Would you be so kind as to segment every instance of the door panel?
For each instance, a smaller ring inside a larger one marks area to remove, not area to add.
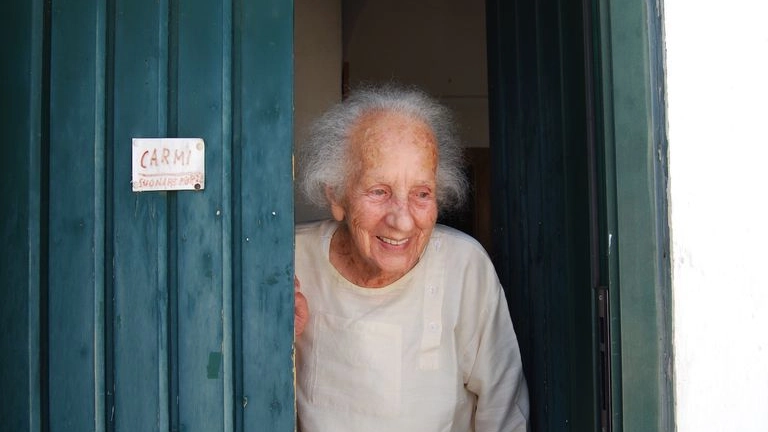
[[[112,60],[113,84],[108,86],[107,106],[112,109],[107,146],[111,151],[110,199],[107,212],[114,235],[107,244],[114,261],[109,287],[113,301],[107,303],[108,329],[106,337],[111,339],[110,362],[107,368],[109,423],[117,431],[139,430],[154,431],[169,430],[169,278],[168,234],[169,199],[166,193],[133,193],[130,188],[131,166],[123,161],[131,159],[130,137],[168,136],[167,21],[167,3],[148,0],[117,3],[110,15],[114,29]]]
[[[48,85],[30,86],[28,102],[27,135],[43,138],[39,155],[33,139],[22,143],[25,149],[17,159],[28,163],[10,170],[10,177],[30,176],[26,184],[39,185],[24,198],[31,209],[40,207],[40,244],[29,242],[28,257],[40,254],[40,281],[28,274],[30,310],[14,312],[28,328],[1,346],[22,345],[28,352],[26,416],[30,430],[79,431],[169,431],[294,430],[293,361],[292,6],[291,1],[223,2],[164,0],[54,1],[12,11],[28,34],[39,31],[31,40],[43,39],[42,59],[33,74]],[[201,137],[206,143],[206,185],[203,191],[131,192],[131,139],[137,137]],[[39,352],[41,379],[36,381],[35,358]],[[34,90],[45,92],[35,106]],[[29,312],[41,307],[41,316]]]
[[[235,349],[239,354],[235,372],[235,398],[237,430],[254,431],[258,430],[293,431],[295,419],[293,362],[284,360],[293,357],[293,183],[292,165],[293,119],[293,2],[277,0],[234,1],[233,63],[233,144],[232,201],[235,208],[233,233],[234,257],[235,332],[234,337]]]
[[[171,311],[170,329],[172,357],[172,388],[178,405],[172,408],[172,426],[184,430],[225,430],[231,408],[231,380],[231,368],[226,361],[232,358],[231,339],[224,340],[224,334],[231,331],[231,280],[229,272],[224,270],[231,261],[224,238],[230,239],[227,203],[223,199],[231,185],[223,160],[230,160],[231,142],[223,140],[230,136],[231,119],[225,117],[223,107],[230,98],[231,87],[224,85],[229,74],[229,38],[225,41],[225,34],[231,31],[231,16],[225,16],[222,2],[199,2],[173,3],[170,16],[172,33],[170,46],[172,82],[170,105],[177,137],[203,137],[206,143],[206,184],[204,193],[172,193],[169,225],[171,244],[169,250],[171,261],[170,271]]]
[[[102,1],[82,1],[75,8],[60,1],[51,4],[51,34],[49,178],[48,296],[48,406],[51,430],[102,430],[104,426],[104,301],[105,240],[104,223],[106,159],[105,154],[104,80],[105,68],[105,27],[106,9]]]
[[[40,296],[41,266],[41,202],[41,134],[43,94],[44,90],[42,75],[43,53],[43,5],[41,0],[12,3],[0,17],[0,38],[8,43],[0,44],[0,82],[4,83],[0,97],[0,126],[3,132],[2,155],[0,160],[0,252],[0,388],[3,392],[3,402],[0,406],[0,424],[5,431],[39,431],[41,424],[41,388],[40,383],[41,353],[37,348],[39,344],[43,301]]]
[[[584,26],[581,3],[555,0],[533,2],[487,0],[488,44],[492,190],[493,258],[508,297],[511,313],[518,337],[531,399],[531,426],[533,431],[594,431],[600,427],[598,417],[596,348],[593,329],[596,321],[595,294],[591,278],[589,169],[587,131],[588,122],[585,65]]]

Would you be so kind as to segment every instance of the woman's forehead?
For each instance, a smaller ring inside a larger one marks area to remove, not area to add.
[[[389,111],[375,111],[363,115],[354,127],[350,137],[351,147],[349,156],[364,159],[378,159],[383,151],[389,151],[402,150],[409,145],[419,148],[425,148],[432,152],[437,153],[436,139],[432,130],[423,120],[397,112]]]

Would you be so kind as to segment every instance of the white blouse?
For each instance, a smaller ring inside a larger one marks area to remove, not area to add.
[[[309,305],[310,319],[305,331],[296,343],[298,421],[301,432],[409,432],[465,432],[526,431],[529,402],[518,346],[503,292],[492,264],[483,248],[471,236],[437,224],[418,264],[400,280],[383,288],[365,288],[354,285],[341,276],[329,261],[330,240],[338,225],[334,220],[301,225],[296,228],[296,272]]]

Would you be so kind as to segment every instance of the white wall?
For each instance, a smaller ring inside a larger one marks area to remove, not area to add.
[[[727,431],[768,431],[768,240],[768,3],[760,0],[707,1],[689,2],[670,0],[664,3],[666,36],[671,225],[672,242],[677,420],[678,432]]]

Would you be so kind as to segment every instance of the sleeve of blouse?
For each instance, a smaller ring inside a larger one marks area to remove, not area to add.
[[[475,432],[524,432],[528,430],[529,401],[527,387],[523,372],[519,348],[502,288],[495,282],[496,289],[489,292],[487,298],[480,303],[484,306],[479,315],[480,321],[475,334],[464,353],[466,363],[469,367],[466,377],[466,388],[477,395],[477,409],[475,417]],[[494,271],[493,280],[497,280]]]

